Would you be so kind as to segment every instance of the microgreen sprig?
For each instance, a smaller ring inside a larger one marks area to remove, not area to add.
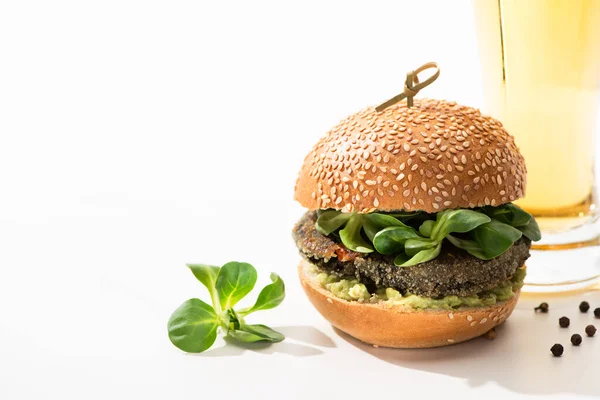
[[[192,353],[203,352],[212,346],[216,339],[218,329],[221,328],[225,335],[237,341],[246,343],[262,341],[271,342],[280,342],[285,338],[282,334],[264,325],[251,325],[246,323],[244,318],[253,312],[274,308],[282,302],[285,296],[285,286],[281,278],[276,273],[271,273],[270,277],[272,282],[263,288],[253,306],[241,309],[236,311],[233,307],[254,288],[257,278],[257,271],[251,264],[240,262],[230,262],[220,267],[202,264],[189,264],[188,266],[196,278],[208,289],[211,299],[212,306],[196,298],[189,299],[174,311],[168,322],[168,334],[172,343],[181,350]]]

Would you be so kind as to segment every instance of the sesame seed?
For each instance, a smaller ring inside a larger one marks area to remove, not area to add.
[[[472,327],[476,325],[477,323],[478,322],[474,321],[472,322],[471,322],[470,326]]]
[[[469,315],[466,317],[467,321],[471,322],[472,320],[473,322],[473,317]]]
[[[453,339],[448,339],[446,340],[450,343],[454,343],[456,341]]]
[[[327,300],[329,303],[333,303],[333,300],[332,299],[328,297]]]

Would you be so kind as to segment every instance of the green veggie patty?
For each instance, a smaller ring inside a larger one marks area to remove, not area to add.
[[[431,260],[406,268],[394,266],[394,255],[384,255],[374,252],[365,254],[349,250],[333,235],[325,236],[316,229],[317,212],[309,211],[299,220],[292,233],[300,253],[307,261],[330,274],[342,277],[352,276],[362,283],[373,292],[379,288],[393,288],[402,293],[411,293],[426,297],[438,298],[449,295],[464,297],[494,288],[514,275],[515,271],[523,266],[529,256],[530,240],[524,236],[501,255],[491,260],[482,260],[455,246],[448,241],[444,241],[439,256]]]
[[[524,268],[518,269],[512,277],[493,288],[468,296],[461,296],[451,295],[435,298],[406,293],[402,294],[398,290],[391,288],[380,288],[371,293],[366,286],[353,277],[341,277],[329,274],[311,264],[307,272],[313,275],[321,286],[337,297],[349,301],[356,301],[364,303],[370,303],[389,302],[393,304],[408,306],[415,309],[444,309],[449,310],[464,307],[486,307],[512,298],[518,290],[522,287],[526,272]]]

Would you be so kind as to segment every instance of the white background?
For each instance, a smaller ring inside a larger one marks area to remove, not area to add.
[[[306,301],[296,277],[297,253],[289,232],[303,210],[293,200],[294,180],[305,155],[322,134],[348,114],[391,97],[401,90],[405,72],[433,59],[441,65],[441,78],[423,94],[479,106],[483,97],[470,1],[311,2],[217,1],[6,1],[0,3],[0,399],[211,398],[374,398],[531,397],[553,394],[557,397],[600,395],[600,338],[585,339],[580,349],[569,346],[568,337],[593,321],[593,315],[580,315],[575,307],[583,296],[550,298],[552,313],[535,316],[531,309],[541,298],[526,298],[493,343],[482,339],[444,349],[403,351],[370,348],[333,330]],[[259,287],[267,283],[269,270],[281,274],[287,285],[287,298],[280,308],[250,317],[251,321],[269,324],[289,336],[285,342],[269,347],[238,348],[218,340],[214,348],[201,355],[184,355],[169,343],[165,324],[171,312],[188,297],[206,297],[205,291],[184,266],[185,262],[223,263],[230,260],[249,261],[259,269]],[[562,359],[551,358],[548,348],[557,341],[566,346]],[[564,314],[573,317],[571,330],[557,328],[557,319]],[[593,307],[600,306],[600,293],[586,294]]]

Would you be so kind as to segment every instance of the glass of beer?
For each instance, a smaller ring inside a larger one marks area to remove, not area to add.
[[[499,119],[513,136],[525,159],[528,171],[526,197],[516,203],[536,217],[542,231],[542,242],[533,246],[532,256],[528,261],[527,290],[544,291],[571,289],[596,282],[600,277],[600,240],[594,223],[599,216],[594,173],[595,137],[597,133],[600,95],[600,0],[473,0],[484,92],[484,112]]]

